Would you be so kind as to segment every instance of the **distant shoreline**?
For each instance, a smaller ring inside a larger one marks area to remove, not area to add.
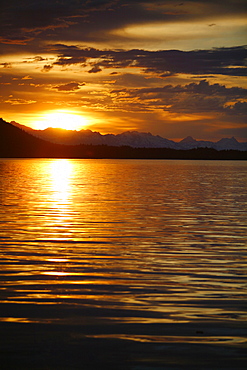
[[[9,152],[4,154],[0,148],[0,158],[5,159],[58,159],[109,159],[150,160],[224,160],[239,160],[243,161],[247,160],[247,152],[230,150],[218,151],[210,149],[175,150],[157,149],[148,149],[125,147],[124,149],[117,147],[111,147],[101,148],[101,146],[83,146],[81,155],[73,155],[73,149],[77,152],[79,148],[68,147],[67,149],[71,149],[72,153],[62,154],[51,153],[47,154],[43,153],[38,154],[18,153],[14,150],[14,154]],[[90,151],[90,153],[86,152]]]
[[[80,159],[154,159],[195,160],[247,160],[247,151],[235,150],[231,149],[227,150],[217,150],[213,148],[174,149],[172,148],[137,148],[130,146],[110,146],[105,144],[95,145],[89,144],[69,145],[53,143],[34,136],[0,119],[0,158],[57,158]]]
[[[109,146],[105,145],[75,145],[75,146],[56,144],[44,142],[44,145],[38,146],[19,145],[14,147],[0,145],[0,158],[51,158],[78,159],[124,159],[169,160],[247,160],[247,151],[227,150],[218,151],[210,148],[201,148],[185,150],[181,150],[161,148],[134,148],[126,146],[122,147]]]

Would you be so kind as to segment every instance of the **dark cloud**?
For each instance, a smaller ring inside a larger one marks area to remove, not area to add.
[[[145,70],[145,72],[151,72],[160,74],[162,76],[172,73],[203,74],[217,74],[241,76],[246,75],[247,69],[245,65],[245,59],[247,56],[247,49],[243,47],[235,47],[231,48],[221,48],[210,50],[181,51],[175,50],[169,50],[153,52],[149,52],[143,55],[137,57],[136,66],[139,66]]]
[[[14,34],[6,36],[0,36],[0,43],[3,44],[22,45],[26,45],[34,39],[34,37],[28,37],[24,35],[19,36],[18,33],[16,35]]]
[[[34,62],[38,62],[46,60],[42,57],[40,56],[36,56],[33,58]]]
[[[45,0],[41,1],[37,0],[24,0],[20,1],[16,0],[6,1],[1,5],[1,34],[2,42],[9,43],[26,44],[39,35],[42,31],[46,31],[48,30],[53,31],[58,28],[67,28],[75,23],[68,19],[71,16],[75,16],[79,10],[77,1],[53,1]]]
[[[43,70],[42,68],[42,72],[48,72],[54,67],[51,65],[44,65]]]
[[[209,82],[205,80],[202,80],[198,83],[191,83],[183,86],[179,85],[175,86],[169,85],[159,88],[153,88],[141,89],[137,90],[139,94],[151,94],[156,95],[162,96],[160,95],[167,94],[172,95],[178,93],[198,94],[211,96],[214,95],[225,96],[237,98],[242,97],[247,97],[247,89],[236,87],[228,88],[218,83],[213,84],[209,84]]]
[[[247,115],[247,103],[241,100],[247,99],[247,89],[239,88],[238,87],[228,88],[223,85],[217,84],[210,85],[207,81],[203,80],[198,83],[193,83],[182,86],[180,85],[175,86],[167,85],[161,88],[124,89],[112,90],[111,93],[114,100],[128,103],[132,101],[141,106],[151,109],[159,108],[168,111],[180,113],[184,114],[216,112],[220,113],[240,115]]]
[[[171,105],[171,107],[165,108],[165,110],[170,111],[178,112],[183,114],[188,113],[188,114],[197,113],[222,112],[223,108],[224,100],[219,98],[220,97],[214,97],[198,95],[186,95],[188,96],[184,96],[178,97],[177,101],[170,101]]]
[[[27,58],[28,59],[22,62],[24,63],[34,63],[41,62],[47,60],[47,58],[44,58],[40,56],[33,56],[35,57]]]
[[[229,106],[226,108],[226,112],[229,114],[238,115],[242,115],[247,116],[247,102],[242,102],[240,101],[231,106]]]
[[[57,52],[59,56],[57,60],[54,64],[60,65],[85,64],[88,59],[96,59],[93,70],[98,71],[103,68],[140,68],[146,73],[150,73],[157,74],[161,77],[167,77],[176,74],[181,73],[201,75],[206,74],[219,74],[233,76],[245,76],[247,73],[247,69],[245,61],[247,57],[247,48],[243,46],[228,48],[216,48],[212,50],[181,51],[175,50],[152,51],[142,50],[99,50],[91,48],[81,49],[77,47],[70,48],[62,45],[54,45],[53,50]]]
[[[84,66],[87,59],[88,58],[80,57],[70,57],[62,56],[64,57],[59,57],[58,61],[54,63],[54,65],[67,66],[75,64],[82,64]]]
[[[102,71],[102,69],[98,66],[96,65],[87,72],[89,73],[97,73]]]
[[[80,89],[81,86],[86,85],[83,83],[72,82],[70,83],[69,83],[61,85],[55,86],[54,89],[57,89],[59,91],[71,91],[73,92]]]
[[[48,38],[52,35],[55,38],[61,39],[60,33],[62,29],[66,29],[66,34],[69,28],[73,28],[73,26],[77,26],[82,32],[79,38],[87,37],[90,32],[90,28],[95,29],[95,22],[94,18],[90,19],[95,12],[100,13],[108,12],[112,7],[117,6],[118,1],[95,1],[61,0],[21,0],[3,1],[1,5],[0,30],[0,40],[4,43],[9,44],[26,45],[36,38],[39,40],[42,34],[42,38]]]
[[[6,63],[1,63],[2,67],[5,68],[12,68],[12,64],[10,63],[4,62]]]
[[[223,17],[246,13],[246,4],[245,0],[238,0],[237,5],[235,0],[228,0],[223,3],[219,0],[209,1],[194,1],[179,3],[175,0],[156,0],[152,1],[146,0],[136,0],[132,1],[120,0],[97,0],[93,1],[65,0],[12,0],[10,1],[3,1],[1,5],[0,32],[0,38],[3,43],[25,45],[31,42],[35,39],[49,39],[51,35],[53,40],[82,41],[87,42],[108,39],[111,31],[122,28],[134,25],[141,25],[145,23],[155,23],[159,22],[168,23],[174,21],[188,22],[205,19],[205,24],[214,25],[211,21],[212,16]]]

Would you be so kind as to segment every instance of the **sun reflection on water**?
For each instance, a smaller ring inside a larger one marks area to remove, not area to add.
[[[44,200],[44,208],[43,225],[45,231],[44,235],[45,239],[66,241],[71,235],[72,230],[71,226],[71,222],[73,218],[72,214],[74,213],[74,207],[72,198],[73,190],[72,180],[74,176],[74,167],[72,161],[65,159],[57,159],[44,163],[44,173],[46,176],[46,188],[43,194]]]
[[[59,159],[51,162],[49,170],[50,170],[51,183],[51,187],[53,200],[59,208],[63,208],[63,205],[68,203],[70,192],[70,182],[73,171],[72,163],[66,159]]]

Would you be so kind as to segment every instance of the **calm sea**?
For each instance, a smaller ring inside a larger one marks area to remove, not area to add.
[[[110,369],[244,369],[246,365],[246,276],[247,218],[247,162],[241,161],[114,160],[18,159],[0,159],[0,251],[1,255],[0,288],[1,369],[101,369],[104,365]]]

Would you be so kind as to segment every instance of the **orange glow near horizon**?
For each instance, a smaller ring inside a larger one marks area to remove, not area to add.
[[[71,111],[64,110],[60,110],[58,111],[48,112],[45,114],[43,116],[40,120],[34,121],[32,125],[33,128],[39,130],[43,130],[49,127],[55,128],[59,128],[69,130],[80,130],[86,128],[89,124],[88,120],[82,115],[78,114],[80,113],[75,113]]]

